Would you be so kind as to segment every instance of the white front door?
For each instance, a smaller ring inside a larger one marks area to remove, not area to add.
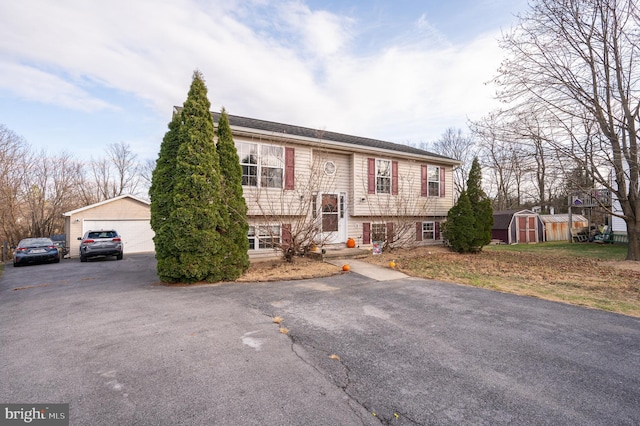
[[[322,226],[323,240],[327,243],[346,243],[347,235],[346,193],[321,193],[321,202]]]

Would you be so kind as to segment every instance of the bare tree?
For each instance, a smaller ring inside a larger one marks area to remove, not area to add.
[[[548,137],[546,133],[547,127],[539,121],[538,117],[532,114],[515,114],[515,120],[509,124],[515,139],[519,148],[523,151],[518,164],[522,164],[525,172],[530,177],[529,182],[531,182],[531,191],[525,185],[524,190],[526,198],[539,205],[543,208],[547,205],[548,197],[547,191],[550,183],[549,165],[552,161],[554,152],[547,143]]]
[[[592,172],[597,184],[612,191],[620,202],[629,237],[627,260],[640,260],[640,165],[638,157],[638,126],[640,122],[640,64],[637,59],[640,52],[640,16],[637,2],[633,0],[538,0],[533,2],[529,13],[521,17],[519,25],[503,37],[501,44],[508,56],[501,66],[496,82],[500,88],[499,95],[503,101],[522,110],[529,109],[559,125],[553,143],[555,147]],[[595,124],[590,132],[588,126],[581,126],[583,120]],[[589,150],[593,154],[589,159],[582,155]],[[613,182],[608,178],[610,169],[613,173]]]
[[[117,192],[114,185],[111,174],[111,168],[109,162],[106,158],[96,160],[92,160],[90,163],[92,189],[94,189],[94,197],[99,201],[105,200],[116,196]]]
[[[128,144],[122,142],[120,143],[107,145],[105,157],[96,160],[92,160],[90,164],[92,187],[94,191],[94,195],[99,201],[109,199],[125,194],[136,194],[141,177],[139,172],[141,168],[137,160],[137,155],[132,152]]]
[[[92,162],[89,167],[90,175],[86,175],[87,167],[73,158],[70,154],[64,152],[57,155],[50,155],[43,151],[37,154],[33,153],[25,140],[0,124],[0,242],[17,243],[20,239],[30,236],[47,236],[57,233],[62,233],[64,229],[63,213],[87,205],[128,192],[135,192],[140,178],[136,157],[125,143],[110,145],[107,150],[107,158]]]
[[[107,146],[107,157],[115,171],[114,181],[113,185],[115,196],[123,195],[125,193],[136,193],[140,178],[139,174],[140,166],[137,160],[137,155],[133,153],[129,145],[123,142],[115,144],[111,144]]]
[[[474,123],[472,128],[480,146],[479,157],[483,169],[487,171],[485,175],[488,186],[488,194],[493,200],[493,206],[495,210],[502,210],[520,207],[522,189],[521,185],[524,180],[522,161],[523,151],[503,132],[504,126],[501,115],[494,114]]]
[[[3,125],[0,125],[0,241],[16,244],[24,233],[24,222],[20,216],[21,200],[21,192],[28,172],[27,167],[31,153],[29,147],[24,139]]]
[[[536,204],[547,210],[551,201],[558,193],[564,177],[562,170],[564,166],[561,154],[553,148],[553,129],[549,123],[531,111],[523,112],[515,110],[499,111],[479,121],[471,123],[472,130],[480,142],[481,151],[480,156],[483,160],[485,169],[489,171],[489,176],[493,176],[493,183],[498,189],[494,205],[497,209],[518,208],[524,205]]]
[[[24,186],[21,197],[23,201],[21,205],[21,217],[27,222],[27,235],[38,236],[47,236],[58,233],[62,233],[64,229],[64,222],[62,214],[67,211],[75,209],[83,205],[77,191],[79,179],[82,173],[82,165],[76,161],[67,153],[62,153],[56,156],[49,156],[45,152],[41,152],[30,161],[28,167],[28,173],[24,181]]]
[[[458,195],[465,188],[469,171],[473,160],[479,153],[472,136],[463,135],[462,129],[447,128],[438,140],[432,144],[432,148],[433,152],[442,155],[458,160],[462,163],[453,169],[454,181],[454,189]]]
[[[140,192],[144,194],[148,194],[149,189],[151,185],[152,179],[152,173],[156,166],[156,160],[152,159],[147,159],[142,163],[141,163],[138,171],[139,173],[139,184],[141,185]]]

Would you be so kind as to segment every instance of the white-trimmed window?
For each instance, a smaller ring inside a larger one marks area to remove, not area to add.
[[[258,172],[258,148],[257,144],[246,143],[240,142],[236,142],[236,147],[242,169],[242,186],[257,186],[258,178],[257,180]]]
[[[373,223],[371,226],[371,241],[374,242],[382,242],[386,241],[387,225],[384,223]]]
[[[392,163],[390,160],[376,159],[376,192],[378,193],[391,194],[392,172]]]
[[[431,222],[423,222],[422,225],[422,240],[435,240],[435,222],[429,221]]]
[[[248,186],[270,188],[283,188],[284,164],[284,148],[279,146],[240,142],[235,143],[242,169],[242,186]]]
[[[249,246],[249,250],[270,249],[281,242],[281,227],[278,225],[262,225],[260,226],[249,226],[248,234]]]
[[[440,196],[440,167],[436,166],[428,166],[428,196],[432,196],[436,197]]]

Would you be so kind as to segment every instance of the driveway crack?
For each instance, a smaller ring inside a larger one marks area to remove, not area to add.
[[[336,383],[336,385],[345,395],[350,403],[349,406],[355,414],[359,416],[363,425],[368,424],[362,416],[362,412],[354,408],[351,403],[353,403],[363,408],[382,424],[387,424],[389,423],[384,423],[382,418],[376,416],[366,404],[361,401],[354,395],[349,392],[349,388],[351,384],[350,369],[345,363],[338,359],[344,371],[345,381],[343,385]],[[289,332],[288,336],[291,342],[291,351],[303,362],[308,365],[323,376],[326,375],[326,371],[322,370],[304,357],[296,350],[296,345],[313,348],[314,350],[319,351],[318,348],[308,344],[304,345],[298,342],[294,335]]]

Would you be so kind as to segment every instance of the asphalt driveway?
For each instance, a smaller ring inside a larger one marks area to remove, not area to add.
[[[228,284],[171,288],[158,285],[153,256],[139,255],[85,263],[67,259],[58,264],[14,268],[8,265],[0,282],[0,403],[70,403],[71,425],[200,425],[223,424],[253,425],[448,424],[640,424],[640,319],[456,285],[411,278],[380,282],[354,273],[324,279],[252,284]],[[272,321],[273,316],[281,316],[289,333],[284,335]]]

